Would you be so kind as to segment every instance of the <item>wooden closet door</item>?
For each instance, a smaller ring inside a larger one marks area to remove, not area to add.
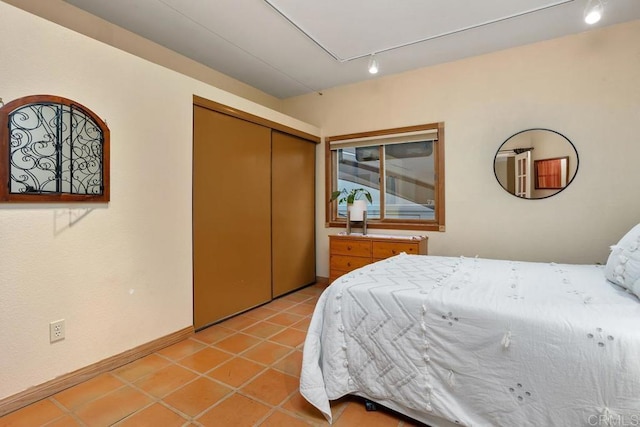
[[[271,129],[194,105],[193,178],[193,215],[194,327],[198,329],[222,319],[271,300],[271,257],[270,148]]]
[[[315,144],[300,138],[273,130],[272,137],[272,245],[273,297],[279,296],[315,281]]]

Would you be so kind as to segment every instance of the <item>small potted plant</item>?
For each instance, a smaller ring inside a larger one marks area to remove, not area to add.
[[[361,198],[364,197],[371,203],[373,202],[372,197],[369,191],[363,188],[354,188],[350,189],[343,188],[343,189],[332,192],[330,202],[338,199],[338,204],[345,202],[347,203],[347,209],[350,214],[350,219],[353,221],[363,221],[363,213],[366,211],[367,205],[366,201]]]

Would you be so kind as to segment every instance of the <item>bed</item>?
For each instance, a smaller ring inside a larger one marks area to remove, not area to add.
[[[361,268],[337,279],[322,294],[315,309],[305,341],[300,386],[301,394],[332,422],[330,401],[346,395],[360,396],[434,427],[467,426],[640,426],[640,228],[638,224],[615,246],[606,265],[577,265],[402,254]]]

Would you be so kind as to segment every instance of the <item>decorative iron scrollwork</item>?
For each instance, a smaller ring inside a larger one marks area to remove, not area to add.
[[[108,158],[105,158],[105,147],[108,142],[108,128],[97,116],[78,104],[64,98],[43,95],[24,98],[25,102],[14,101],[0,110],[13,106],[6,114],[8,134],[4,136],[4,153],[0,153],[0,159],[8,155],[3,163],[8,166],[7,185],[5,199],[12,200],[12,195],[36,195],[49,196],[50,201],[57,195],[73,195],[91,198],[105,195],[105,184],[108,184]]]
[[[9,114],[10,152],[10,193],[40,193],[101,194],[103,190],[102,183],[102,150],[103,136],[101,130],[88,115],[73,106],[48,103],[38,103],[22,107]]]

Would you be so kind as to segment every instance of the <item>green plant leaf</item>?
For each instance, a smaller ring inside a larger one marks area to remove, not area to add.
[[[369,191],[364,188],[354,188],[350,190],[345,189],[333,191],[330,198],[329,203],[337,199],[338,199],[338,204],[342,203],[346,201],[347,204],[352,204],[355,200],[359,199],[363,196],[367,199],[369,203],[373,203],[372,197]]]

